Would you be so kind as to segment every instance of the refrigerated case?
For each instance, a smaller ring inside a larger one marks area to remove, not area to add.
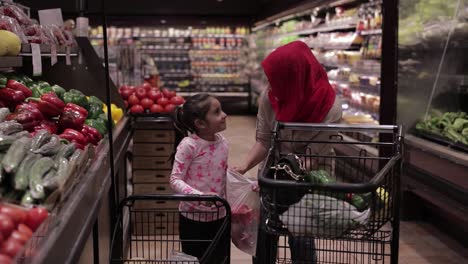
[[[315,6],[272,21],[268,23],[258,23],[254,30],[254,49],[257,55],[256,61],[259,65],[263,59],[276,48],[296,40],[304,41],[327,71],[330,82],[343,102],[342,107],[344,112],[343,121],[349,124],[387,124],[392,123],[392,117],[381,118],[381,112],[383,111],[391,116],[393,111],[388,105],[382,110],[381,105],[382,83],[384,65],[382,61],[383,39],[383,25],[384,17],[382,5],[383,1],[326,1],[319,3],[315,2]],[[254,93],[257,97],[268,84],[261,67],[256,67],[252,79],[252,85]],[[389,54],[386,65],[391,67],[393,57]],[[392,50],[391,43],[387,43],[387,50]],[[387,87],[388,92],[394,87]],[[390,91],[387,101],[392,96]],[[390,75],[391,71],[385,71]],[[390,26],[392,21],[388,20]]]
[[[402,1],[400,8],[399,28],[398,109],[397,121],[405,126],[407,135],[405,139],[406,147],[406,158],[403,182],[405,191],[404,214],[407,218],[423,217],[424,212],[429,212],[439,221],[448,221],[454,225],[442,225],[449,228],[456,236],[466,241],[466,228],[468,216],[468,113],[467,83],[468,77],[468,62],[465,55],[468,48],[468,1],[461,0],[437,1]]]

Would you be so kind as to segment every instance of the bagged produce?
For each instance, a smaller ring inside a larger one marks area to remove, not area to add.
[[[228,170],[227,177],[227,199],[231,207],[232,216],[231,225],[231,234],[232,240],[236,247],[244,252],[253,256],[256,254],[256,247],[259,219],[259,211],[260,209],[259,196],[257,192],[253,191],[252,187],[257,183],[231,170]]]
[[[340,237],[347,231],[351,230],[362,224],[366,223],[370,214],[370,208],[360,213],[355,207],[344,201],[332,197],[316,194],[307,194],[297,203],[292,206],[280,216],[280,219],[287,228],[293,235],[298,236],[329,237]]]

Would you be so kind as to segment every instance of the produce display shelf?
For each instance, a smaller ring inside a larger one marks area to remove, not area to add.
[[[22,67],[23,64],[22,57],[18,56],[2,56],[4,57],[0,57],[0,69],[16,67]]]
[[[22,43],[21,50],[21,54],[31,54],[31,44],[27,43]],[[51,46],[47,44],[39,44],[41,52],[42,53],[51,53]],[[56,46],[57,54],[66,54],[67,47],[66,46],[62,46],[58,45],[60,46]],[[70,53],[73,54],[77,54],[78,52],[78,47],[70,47]]]
[[[147,52],[152,53],[152,52],[161,53],[174,53],[178,52],[182,53],[186,53],[191,50],[193,49],[189,48],[179,48],[169,49],[163,48],[165,49],[151,48],[140,48],[139,50],[145,53]]]
[[[189,49],[192,51],[210,51],[214,52],[221,51],[235,51],[240,52],[240,51],[239,47],[235,47],[231,48],[217,48],[219,49],[213,48],[195,48]]]
[[[463,144],[458,142],[454,142],[447,138],[430,132],[428,131],[416,130],[415,128],[414,133],[414,134],[425,139],[441,144],[448,147],[468,153],[468,145]]]
[[[191,37],[196,38],[241,38],[245,39],[246,37],[245,35],[231,34],[201,34],[199,35],[191,35]]]
[[[188,59],[180,60],[176,60],[160,59],[156,59],[153,61],[158,62],[164,62],[162,63],[169,62],[190,62],[190,60]]]

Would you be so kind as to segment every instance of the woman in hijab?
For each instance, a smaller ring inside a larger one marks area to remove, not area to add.
[[[265,160],[271,145],[271,136],[275,121],[307,123],[338,123],[341,119],[342,111],[341,104],[329,82],[325,71],[306,44],[300,41],[296,41],[278,48],[263,60],[262,66],[269,82],[270,87],[261,94],[259,100],[259,108],[257,116],[256,142],[241,165],[233,169],[243,174],[261,162]],[[297,237],[292,237],[288,239],[291,251],[291,256],[293,263],[316,263],[315,244],[313,238]],[[254,263],[268,264],[275,263],[277,247],[278,236],[268,235],[260,228],[257,243],[257,257],[253,258]],[[298,144],[285,143],[280,147],[284,153],[305,153],[307,147],[311,148],[312,154],[319,155],[333,150],[323,144],[315,144],[309,147],[306,143]],[[322,132],[314,133],[303,131],[290,131],[289,135],[282,133],[282,137],[297,140],[311,140],[328,139],[328,134]]]

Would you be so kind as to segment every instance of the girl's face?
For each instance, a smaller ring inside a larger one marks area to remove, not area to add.
[[[225,130],[226,128],[226,118],[227,116],[222,110],[220,102],[215,98],[211,97],[210,99],[209,97],[210,103],[210,107],[208,112],[204,121],[205,125],[203,129],[206,129],[206,132],[213,133],[217,133]]]

